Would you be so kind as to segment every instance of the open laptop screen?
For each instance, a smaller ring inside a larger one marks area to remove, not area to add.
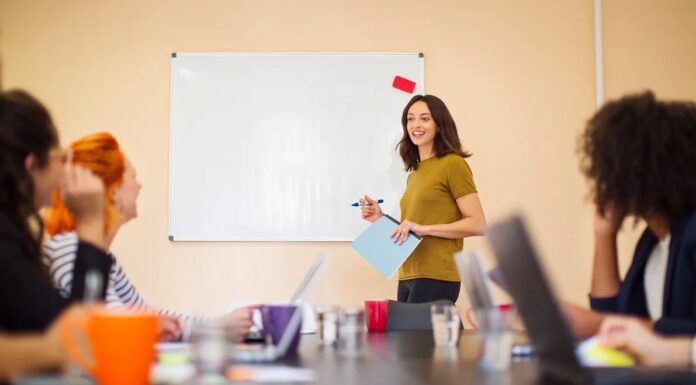
[[[489,227],[488,235],[510,294],[516,303],[518,311],[524,323],[531,341],[537,354],[542,372],[553,376],[567,378],[569,382],[588,383],[588,375],[579,364],[574,349],[574,340],[565,319],[560,311],[548,281],[534,249],[524,223],[520,217],[513,217]]]
[[[455,254],[455,261],[457,265],[462,283],[467,293],[472,308],[476,316],[478,324],[481,324],[481,316],[487,312],[497,309],[490,290],[480,253],[476,251],[463,251]]]

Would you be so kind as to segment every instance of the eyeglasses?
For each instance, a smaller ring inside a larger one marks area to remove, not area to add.
[[[72,154],[71,150],[59,148],[60,149],[54,149],[49,151],[48,156],[51,158],[58,158],[63,164],[67,163],[69,159],[70,159]]]

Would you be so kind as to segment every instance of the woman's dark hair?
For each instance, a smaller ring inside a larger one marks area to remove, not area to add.
[[[630,95],[606,104],[590,119],[581,140],[581,169],[592,184],[592,194],[600,212],[604,212],[608,205],[613,204],[617,214],[621,217],[627,216],[644,217],[659,215],[673,222],[696,208],[696,106],[693,102],[659,101],[651,91]]]
[[[4,217],[2,226],[10,226],[13,233],[17,234],[28,254],[33,258],[31,262],[41,267],[40,258],[40,246],[43,229],[32,229],[30,222],[33,221],[41,227],[41,221],[34,203],[34,182],[25,165],[26,157],[31,154],[36,158],[39,167],[46,166],[49,160],[49,149],[58,144],[57,132],[47,109],[32,96],[22,90],[14,90],[0,93],[0,214]]]
[[[411,140],[407,127],[408,112],[412,105],[420,101],[426,102],[432,118],[435,122],[438,128],[434,140],[433,150],[436,157],[441,157],[452,153],[457,154],[465,158],[471,157],[470,153],[463,150],[457,131],[456,125],[448,109],[442,100],[433,95],[416,95],[411,99],[403,110],[402,117],[403,136],[397,146],[401,157],[404,163],[406,171],[417,170],[420,160],[418,148]]]

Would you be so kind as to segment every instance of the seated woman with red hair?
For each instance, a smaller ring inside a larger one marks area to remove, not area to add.
[[[137,217],[137,199],[141,186],[137,179],[135,169],[121,150],[116,139],[110,133],[97,133],[82,138],[71,144],[73,162],[91,171],[103,180],[105,187],[105,220],[104,231],[108,249],[122,225]],[[61,201],[59,191],[55,191],[53,205],[44,212],[45,228],[51,238],[43,245],[43,257],[55,285],[64,296],[69,296],[73,281],[73,271],[78,240],[75,230],[75,220],[71,211]],[[106,293],[106,301],[109,306],[124,306],[153,309],[170,321],[168,326],[163,329],[161,340],[171,340],[185,338],[195,317],[167,310],[155,309],[147,304],[130,281],[116,258],[111,254],[113,261]],[[251,309],[243,308],[226,316],[224,321],[238,340],[245,335],[251,325]]]

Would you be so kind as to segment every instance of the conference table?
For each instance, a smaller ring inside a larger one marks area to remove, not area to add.
[[[539,383],[534,359],[513,360],[509,369],[502,371],[487,371],[478,365],[480,343],[473,332],[464,330],[457,347],[434,347],[432,331],[399,331],[383,333],[365,333],[364,347],[358,356],[346,356],[334,346],[323,346],[319,344],[318,336],[314,334],[302,335],[298,356],[266,364],[252,364],[254,368],[279,365],[306,368],[314,372],[315,378],[314,383],[340,385],[345,384],[382,385],[393,384],[408,385],[431,384],[522,385]],[[46,375],[21,378],[15,381],[15,385],[86,385],[92,382],[82,379],[70,379]]]
[[[397,331],[385,333],[367,333],[365,337],[366,346],[361,356],[355,357],[345,357],[334,347],[320,347],[316,335],[303,336],[299,358],[283,360],[283,364],[313,369],[316,373],[316,383],[341,385],[346,384],[384,385],[391,384],[413,385],[428,384],[446,385],[450,384],[469,385],[569,385],[564,379],[542,377],[535,358],[514,358],[508,369],[500,371],[485,370],[478,363],[482,344],[471,330],[463,330],[457,347],[451,348],[434,347],[432,331]],[[596,368],[593,373],[602,375],[602,384],[648,384],[652,385],[681,384],[696,384],[696,371],[689,368],[674,368],[663,371],[642,367],[629,368]],[[517,340],[524,342],[526,337],[519,334]]]
[[[537,384],[537,371],[535,361],[529,358],[514,360],[508,369],[503,371],[492,371],[481,368],[478,363],[480,344],[474,333],[470,331],[463,331],[458,346],[451,348],[434,346],[432,331],[396,331],[385,333],[367,333],[365,337],[365,346],[361,355],[354,357],[347,357],[332,346],[319,346],[316,335],[305,335],[300,346],[300,356],[296,359],[283,361],[289,365],[295,365],[315,369],[318,383],[339,385],[344,384],[373,384],[377,385],[394,384],[412,385],[427,384],[468,384],[485,385],[489,384],[512,385]]]

